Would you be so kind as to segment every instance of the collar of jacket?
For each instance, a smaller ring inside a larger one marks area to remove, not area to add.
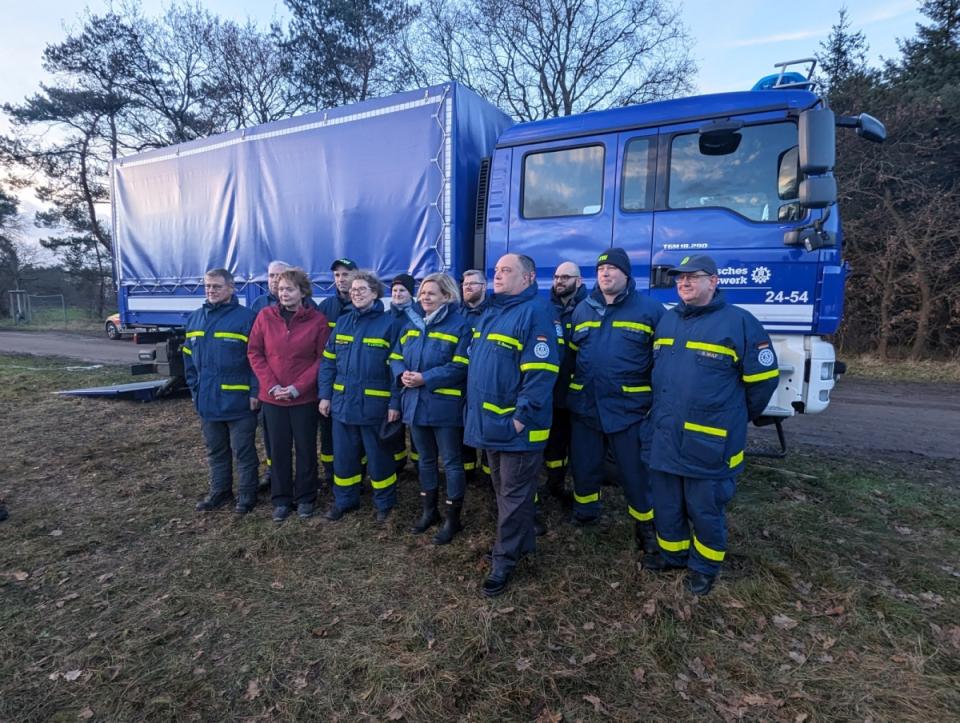
[[[208,312],[216,310],[239,306],[239,299],[234,293],[229,300],[216,304],[212,304],[205,300],[203,304],[204,310]]]
[[[311,316],[317,312],[314,306],[308,303],[308,299],[304,299],[299,307],[290,319],[290,321],[300,321]],[[282,313],[283,307],[279,303],[270,306],[266,308],[278,318],[282,318]]]
[[[719,309],[726,305],[725,300],[720,290],[717,288],[712,299],[708,304],[699,306],[693,305],[688,305],[681,301],[675,307],[682,318],[689,318],[710,313]]]
[[[478,314],[483,312],[487,307],[489,305],[490,295],[486,294],[480,303],[472,307],[461,301],[460,307],[460,311],[463,315],[468,316],[472,314]]]
[[[551,288],[550,300],[560,312],[572,310],[582,301],[587,297],[588,293],[587,289],[582,283],[569,299],[569,302],[565,302],[557,296]]]
[[[587,299],[588,305],[595,309],[600,316],[603,316],[607,307],[620,305],[633,294],[636,293],[636,282],[632,277],[628,277],[627,282],[625,287],[611,303],[607,304],[602,291],[597,283]]]
[[[513,295],[501,294],[493,294],[489,297],[491,306],[505,308],[517,305],[528,301],[536,297],[538,293],[538,287],[534,284],[532,284],[518,294]]]
[[[358,316],[377,315],[384,313],[384,307],[383,302],[379,299],[375,299],[371,305],[362,310],[352,307],[352,311],[356,312]]]

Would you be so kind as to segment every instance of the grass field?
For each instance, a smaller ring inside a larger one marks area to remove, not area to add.
[[[400,480],[401,506],[385,529],[374,525],[368,494],[362,512],[333,525],[316,520],[273,525],[267,500],[243,520],[228,512],[197,516],[192,505],[206,490],[206,465],[198,426],[188,399],[149,404],[59,398],[51,390],[128,379],[124,370],[71,373],[58,361],[0,355],[0,405],[4,434],[0,489],[12,516],[0,525],[0,721],[234,720],[584,721],[597,720],[944,721],[960,719],[960,480],[949,464],[916,459],[829,458],[805,448],[780,461],[749,461],[731,509],[731,555],[720,584],[710,596],[698,600],[683,592],[680,576],[638,571],[620,493],[608,489],[605,524],[586,532],[568,526],[554,507],[536,559],[522,563],[510,592],[493,602],[478,596],[493,536],[492,495],[483,485],[468,489],[467,532],[443,549],[404,531],[416,512],[415,476]]]

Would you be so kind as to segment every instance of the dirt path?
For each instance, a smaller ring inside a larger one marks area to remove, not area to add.
[[[55,332],[30,332],[0,331],[0,352],[21,353],[42,356],[59,356],[81,360],[87,362],[120,365],[132,364],[138,362],[138,352],[150,347],[136,346],[130,341],[113,341],[75,334]]]

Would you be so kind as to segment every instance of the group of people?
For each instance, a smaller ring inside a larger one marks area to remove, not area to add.
[[[520,558],[533,552],[544,525],[539,511],[541,469],[546,468],[544,492],[570,502],[573,525],[593,525],[601,515],[604,458],[610,453],[615,461],[644,567],[656,572],[686,567],[686,587],[694,594],[707,595],[716,580],[727,548],[725,511],[743,464],[747,423],[761,415],[778,383],[779,369],[770,339],[753,315],[724,301],[714,260],[704,255],[686,257],[672,271],[680,301],[669,309],[637,290],[628,253],[613,247],[596,258],[596,287],[588,293],[576,264],[566,261],[556,268],[549,301],[539,295],[533,259],[521,254],[505,254],[495,265],[491,295],[482,270],[465,271],[460,285],[446,273],[432,273],[418,283],[405,273],[392,279],[389,309],[381,300],[386,291],[377,276],[343,257],[332,264],[336,294],[315,304],[306,272],[278,261],[269,264],[267,293],[248,310],[237,301],[231,273],[215,268],[205,274],[205,303],[188,319],[183,349],[187,380],[201,423],[210,465],[210,489],[197,511],[211,511],[235,502],[236,513],[248,514],[256,504],[259,465],[255,442],[258,415],[262,425],[275,521],[315,515],[319,482],[318,449],[334,498],[324,517],[333,523],[359,508],[362,479],[369,478],[377,520],[385,523],[397,501],[397,474],[407,460],[406,427],[419,473],[421,507],[410,532],[421,534],[443,521],[432,542],[446,545],[459,533],[468,473],[488,471],[497,500],[497,532],[482,593],[492,597],[505,592]],[[232,474],[234,456],[239,479],[234,500]],[[440,505],[440,463],[447,493]],[[572,495],[566,489],[568,466],[573,480]]]

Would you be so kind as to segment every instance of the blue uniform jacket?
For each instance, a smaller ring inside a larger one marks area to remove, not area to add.
[[[447,427],[462,427],[468,363],[468,351],[472,338],[472,327],[457,311],[455,305],[449,304],[440,309],[429,324],[421,316],[418,323],[409,319],[401,330],[399,340],[391,355],[391,366],[394,376],[399,377],[405,370],[423,373],[424,385],[416,388],[401,388],[401,406],[404,423],[409,425]]]
[[[577,307],[572,316],[573,332],[569,349],[576,354],[574,374],[568,385],[567,408],[587,424],[608,434],[618,432],[644,420],[651,403],[652,344],[654,332],[664,312],[661,304],[636,291],[634,279],[629,278],[625,289],[610,305],[598,287]]]
[[[478,325],[480,320],[487,310],[489,306],[490,297],[487,295],[482,302],[475,307],[470,307],[465,304],[461,303],[460,308],[460,313],[471,325],[474,331]]]
[[[360,425],[381,424],[389,409],[399,409],[399,390],[389,365],[389,357],[399,338],[396,318],[385,312],[383,304],[378,298],[364,311],[353,310],[340,317],[323,353],[324,359],[318,374],[318,399],[330,399],[332,417],[345,424]]]
[[[779,382],[778,362],[770,338],[758,320],[748,312],[726,303],[719,291],[707,306],[688,306],[681,303],[666,312],[656,330],[654,345],[652,436],[649,461],[651,468],[676,475],[708,479],[732,477],[742,469],[748,421],[761,415]]]
[[[343,316],[354,310],[349,298],[342,298],[338,291],[334,296],[321,299],[317,304],[317,308],[326,316],[329,328],[332,330],[336,327],[338,319]]]
[[[562,329],[562,337],[557,340],[564,348],[561,354],[560,374],[554,388],[554,408],[565,407],[569,383],[574,372],[575,356],[570,350],[569,343],[572,337],[573,329],[572,318],[577,305],[587,297],[587,288],[581,285],[577,290],[571,303],[565,305],[551,292],[550,300],[559,319]]]
[[[558,322],[546,301],[539,298],[536,286],[530,286],[518,295],[491,295],[489,309],[479,318],[470,351],[465,422],[465,443],[473,447],[506,451],[530,451],[544,448],[552,421],[552,390],[559,373]],[[519,435],[513,424],[514,417],[525,426]]]
[[[258,381],[250,366],[247,357],[248,338],[256,315],[253,311],[240,305],[235,295],[230,301],[216,305],[206,302],[189,317],[186,324],[186,338],[182,348],[185,365],[185,377],[198,414],[203,418],[212,421],[229,421],[239,419],[251,413],[249,398],[258,396]]]

